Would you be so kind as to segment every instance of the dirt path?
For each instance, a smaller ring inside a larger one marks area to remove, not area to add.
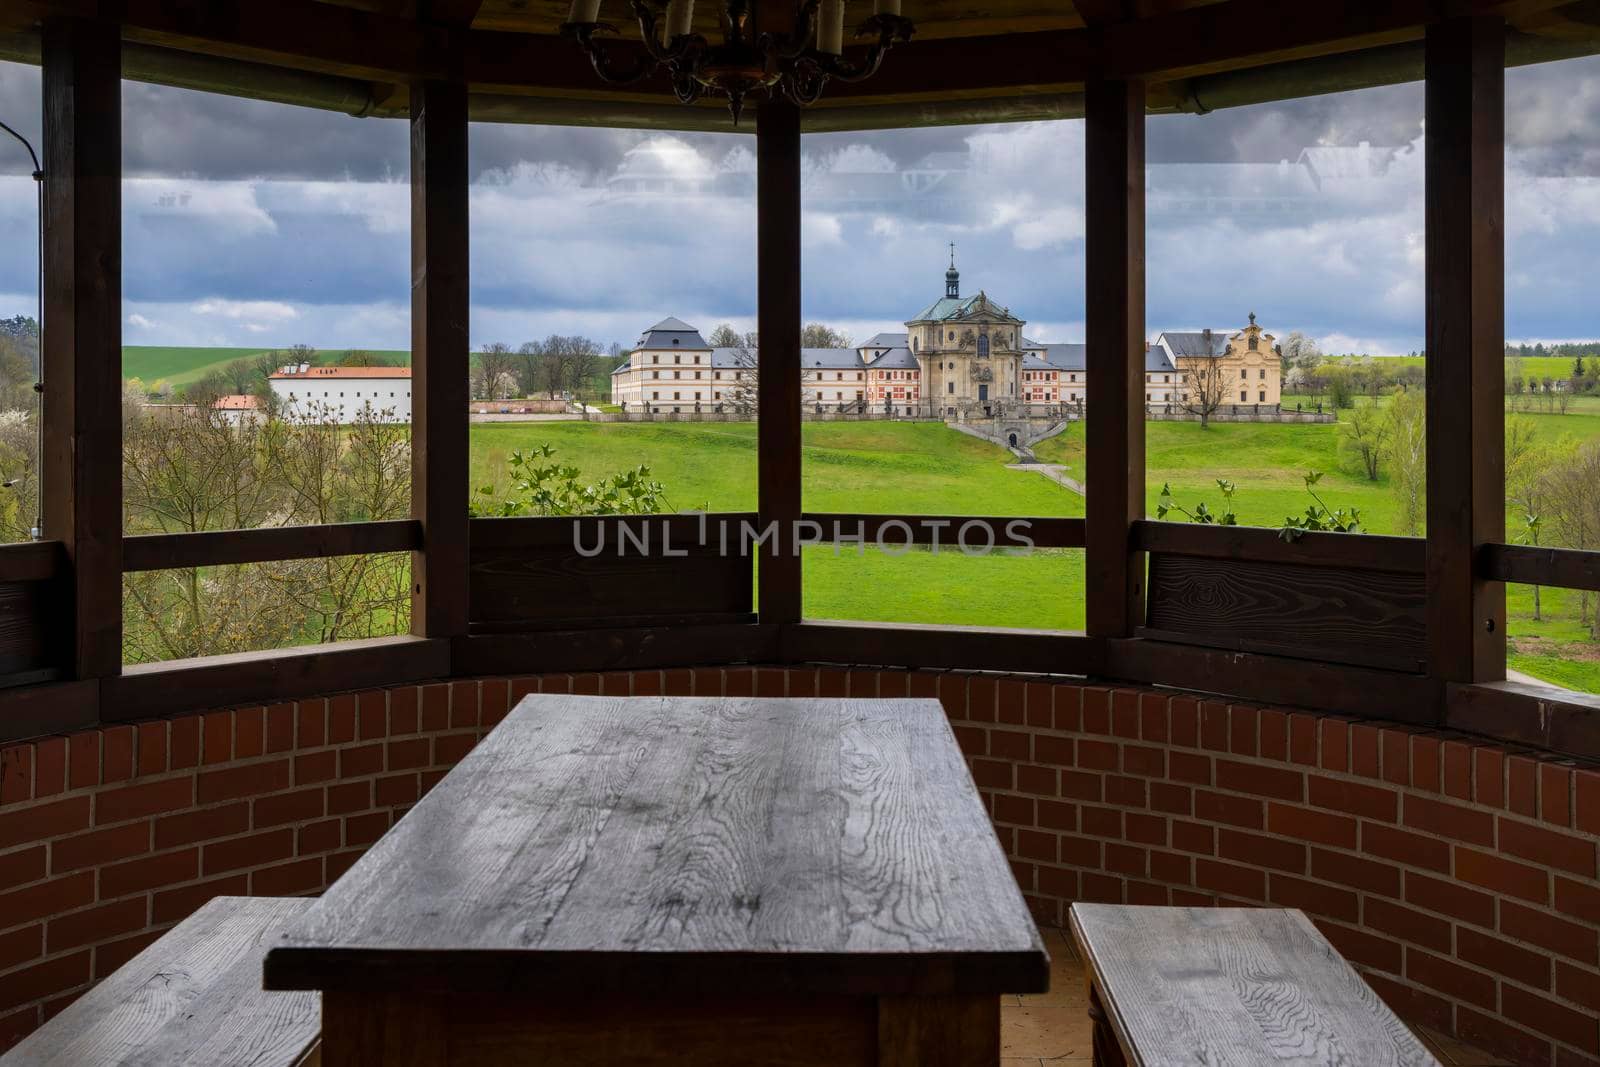
[[[1085,488],[1083,484],[1068,476],[1063,472],[1067,469],[1064,465],[1039,463],[1018,463],[1006,465],[1008,469],[1031,472],[1039,474],[1081,496],[1085,495]]]

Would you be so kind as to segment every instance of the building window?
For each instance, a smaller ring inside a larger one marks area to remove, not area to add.
[[[651,355],[651,363],[659,363],[659,359],[660,359],[659,355]]]
[[[1258,378],[1264,380],[1266,376],[1265,372],[1265,368],[1261,368],[1258,373]]]
[[[674,400],[680,400],[680,393],[674,390],[673,397]]]
[[[1241,391],[1240,396],[1241,403],[1247,401],[1247,391]]]
[[[652,400],[660,400],[660,395],[659,391],[652,391]]]
[[[660,379],[660,371],[652,371],[652,379]]]
[[[987,358],[989,355],[989,338],[987,334],[981,334],[978,339],[977,344],[977,353],[979,357]]]
[[[1263,403],[1267,401],[1267,394],[1265,390],[1261,390],[1259,394],[1259,400]]]
[[[1241,379],[1247,379],[1248,375],[1247,369],[1241,368]]]

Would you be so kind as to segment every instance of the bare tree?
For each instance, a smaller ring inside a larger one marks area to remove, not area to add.
[[[801,346],[813,348],[844,348],[853,347],[849,335],[818,322],[804,324],[801,334]]]
[[[522,395],[530,396],[539,391],[542,383],[540,375],[543,353],[542,342],[530,341],[522,344],[519,348],[513,364],[513,371],[516,377],[519,391]]]
[[[718,346],[731,348],[734,362],[734,375],[732,387],[724,392],[734,413],[743,416],[754,416],[758,410],[758,334],[752,331],[742,335],[733,334],[731,338],[735,343],[731,345]]]
[[[592,396],[595,376],[600,372],[603,359],[598,341],[582,336],[574,336],[568,339],[570,343],[568,362],[569,386],[576,401],[582,406],[585,395]]]
[[[536,365],[535,377],[538,391],[545,392],[550,399],[555,399],[571,384],[571,370],[573,354],[579,339],[563,335],[551,334],[540,345],[540,355]]]
[[[744,337],[730,323],[721,323],[712,330],[707,342],[714,348],[735,348],[744,343]]]
[[[1204,354],[1180,357],[1181,369],[1180,407],[1188,413],[1199,417],[1201,429],[1208,429],[1211,417],[1222,405],[1228,394],[1229,384],[1217,363],[1217,340],[1209,328],[1202,333]]]
[[[1542,499],[1550,519],[1550,527],[1558,543],[1568,548],[1589,549],[1600,547],[1600,441],[1589,441],[1575,447],[1568,447],[1554,457],[1543,478]],[[1589,624],[1591,639],[1600,640],[1600,611],[1590,612],[1589,592],[1580,592],[1580,621]]]
[[[516,356],[508,345],[498,342],[484,344],[473,363],[471,382],[472,395],[476,398],[493,400],[506,398],[517,384],[516,367]]]

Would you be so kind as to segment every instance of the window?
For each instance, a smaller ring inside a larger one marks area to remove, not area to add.
[[[1239,395],[1240,402],[1247,402],[1247,391],[1242,390]]]
[[[1261,368],[1258,372],[1258,378],[1264,380],[1266,377],[1266,368]]]
[[[982,358],[987,358],[989,355],[989,338],[987,334],[980,334],[977,343],[977,355]]]
[[[1261,390],[1259,394],[1259,401],[1263,403],[1267,402],[1267,394],[1265,390]]]
[[[1241,368],[1241,379],[1248,379],[1248,370],[1244,368]]]

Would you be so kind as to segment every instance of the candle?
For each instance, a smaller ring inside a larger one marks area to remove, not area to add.
[[[693,9],[693,0],[670,0],[667,15],[666,35],[668,43],[675,37],[686,35],[691,32],[691,28]]]
[[[596,23],[598,19],[600,0],[572,0],[569,12],[569,22],[578,23]]]
[[[842,53],[844,11],[844,0],[822,0],[817,31],[817,48],[822,52],[837,55]]]
[[[901,0],[875,0],[874,5],[874,14],[900,15],[901,11]]]

